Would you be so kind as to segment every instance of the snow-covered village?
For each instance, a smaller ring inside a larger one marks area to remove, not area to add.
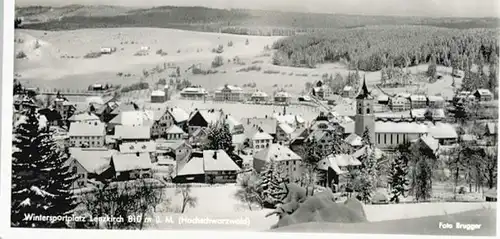
[[[498,38],[496,29],[455,29],[430,26],[369,26],[346,28],[334,36],[315,37],[315,33],[293,33],[275,30],[280,34],[264,35],[202,30],[131,27],[99,28],[81,26],[77,29],[61,30],[60,21],[51,22],[50,15],[61,10],[52,6],[44,23],[29,22],[28,9],[18,10],[16,24],[12,159],[12,195],[11,226],[16,227],[111,229],[200,229],[213,230],[376,233],[461,235],[496,235],[498,96]],[[443,230],[440,223],[454,219],[462,218],[455,231]],[[67,16],[68,26],[83,24]],[[79,11],[98,11],[83,6]],[[320,25],[322,16],[312,14]],[[201,8],[200,13],[219,10]],[[184,44],[186,38],[197,43]]]

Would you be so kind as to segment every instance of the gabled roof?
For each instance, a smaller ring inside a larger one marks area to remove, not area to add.
[[[156,90],[152,92],[151,95],[152,96],[159,96],[163,97],[165,96],[165,92],[162,90]]]
[[[424,95],[411,95],[410,98],[411,101],[427,101],[427,97]]]
[[[226,122],[228,125],[230,132],[234,132],[233,131],[236,126],[242,126],[242,124],[234,117],[230,115],[226,115]]]
[[[146,142],[125,142],[119,145],[119,149],[120,153],[124,154],[127,153],[135,153],[140,152],[138,153],[143,153],[147,152],[148,153],[155,152],[156,148],[156,145],[154,141],[148,141]]]
[[[241,170],[236,164],[227,154],[224,150],[205,150],[204,152],[203,150],[204,167],[204,171],[237,171]]]
[[[279,123],[279,127],[287,134],[290,134],[294,132],[295,131],[294,128],[293,128],[288,124],[281,123],[280,125]]]
[[[182,109],[177,107],[173,107],[173,108],[168,109],[168,111],[174,119],[175,122],[178,123],[186,121],[189,119],[189,114],[185,111]]]
[[[205,173],[204,168],[204,159],[200,157],[193,157],[177,172],[176,176],[199,175]]]
[[[482,96],[487,96],[485,95],[491,96],[492,94],[490,90],[486,89],[477,89],[475,93],[477,93]]]
[[[261,91],[254,91],[256,92],[252,93],[251,97],[267,97],[270,96],[266,93]]]
[[[136,170],[151,169],[152,167],[151,159],[149,153],[140,153],[139,155],[135,154],[123,154],[119,153],[112,156],[113,165],[116,172],[122,172]]]
[[[272,136],[265,132],[258,132],[250,138],[253,140],[272,140],[273,138]]]
[[[496,135],[498,130],[498,124],[496,123],[490,122],[485,124],[487,125],[486,126],[487,134],[492,135]]]
[[[344,174],[348,172],[340,169],[340,167],[354,166],[358,166],[361,165],[361,162],[355,158],[349,155],[344,154],[334,155],[333,154],[326,157],[318,162],[318,168],[324,170],[328,170],[326,169],[331,168],[333,170],[338,174]]]
[[[210,125],[210,124],[214,124],[218,122],[218,121],[222,119],[223,113],[222,111],[213,109],[201,109],[203,110],[198,110],[194,112],[193,113],[190,117],[189,120],[191,120],[196,114],[200,114],[203,119]]]
[[[91,96],[86,98],[86,103],[89,104],[95,104],[104,105],[105,103],[102,97],[96,96]]]
[[[272,116],[280,123],[284,123],[292,125],[305,123],[305,120],[301,117],[302,116],[289,114],[285,115],[281,115],[276,113]]]
[[[98,116],[93,113],[89,112],[85,112],[85,113],[74,114],[67,120],[72,121],[90,121],[94,120],[98,121],[100,120]]]
[[[89,173],[100,174],[105,171],[110,167],[111,157],[118,152],[115,150],[110,150],[106,148],[69,148],[70,157],[74,159]]]
[[[363,156],[368,156],[373,151],[375,155],[374,155],[377,160],[379,160],[384,155],[383,151],[378,148],[374,147],[369,147],[371,146],[366,145],[352,154],[353,157],[357,159],[358,159]]]
[[[166,134],[185,134],[185,133],[181,128],[176,125],[172,125],[167,129]]]
[[[269,162],[271,159],[276,161],[297,160],[301,160],[301,157],[287,147],[279,144],[272,144],[267,148],[257,152],[254,156],[254,159],[257,159],[262,161]]]
[[[70,127],[68,135],[71,136],[105,136],[105,124],[99,121],[89,121],[87,122],[74,122],[70,124]]]
[[[171,150],[175,150],[181,147],[181,146],[185,146],[190,147],[189,143],[188,145],[184,140],[168,140],[160,139],[155,141],[157,149],[161,149],[163,150],[167,149]]]
[[[204,88],[190,87],[186,87],[188,88],[184,88],[181,92],[181,94],[206,94],[208,93]]]
[[[378,133],[421,133],[423,134],[428,132],[428,127],[424,124],[412,122],[386,122],[376,121],[375,124],[375,131]]]
[[[225,90],[225,89],[227,90],[240,92],[244,90],[243,89],[239,87],[231,85],[224,85],[226,86],[220,87],[218,88],[216,92],[219,91]]]
[[[282,91],[278,92],[273,96],[276,97],[291,98],[291,96],[288,92]]]
[[[122,125],[119,125],[115,126],[115,138],[117,139],[119,138],[127,140],[134,139],[150,139],[151,135],[150,136],[151,131],[149,126],[136,126]]]
[[[269,118],[243,118],[241,121],[244,127],[245,131],[245,132],[250,131],[254,128],[260,127],[263,131],[268,133],[271,134],[275,134],[278,122],[276,118],[267,117]]]
[[[344,141],[352,146],[361,146],[363,145],[361,137],[354,133],[353,133],[348,136],[348,137],[344,139]]]
[[[429,135],[425,135],[421,137],[420,136],[420,141],[424,143],[426,145],[435,153],[439,150],[439,141],[433,137]]]
[[[114,109],[114,110],[110,113],[114,115],[118,115],[122,112],[127,111],[134,111],[136,110],[134,104],[130,103],[124,103],[120,104],[115,108]]]

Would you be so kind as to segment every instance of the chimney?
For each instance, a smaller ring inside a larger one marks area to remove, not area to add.
[[[265,116],[266,120],[268,117],[266,114]]]
[[[247,124],[250,124],[250,118],[247,118]]]
[[[214,151],[213,158],[215,161],[217,158],[217,151]]]
[[[140,153],[138,152],[136,152],[136,156],[139,157],[140,155]]]

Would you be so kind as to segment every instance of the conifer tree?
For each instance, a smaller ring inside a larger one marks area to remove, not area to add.
[[[48,227],[66,227],[65,222],[43,221],[35,221],[23,220],[25,215],[46,215],[63,216],[74,208],[74,201],[70,189],[74,177],[65,165],[66,161],[66,157],[62,157],[50,133],[46,127],[40,127],[39,121],[33,99],[29,102],[26,102],[23,108],[26,108],[19,122],[16,123],[13,134],[12,174],[11,203],[11,225],[15,227],[35,227],[39,228]]]
[[[378,175],[377,168],[377,160],[375,154],[375,150],[371,146],[368,150],[366,155],[362,157],[362,163],[361,168],[358,173],[354,183],[354,190],[358,193],[358,197],[359,197],[361,201],[368,202],[370,201],[372,194],[376,188]]]
[[[364,145],[367,145],[371,147],[372,145],[372,139],[370,137],[368,126],[367,128],[366,126],[362,136],[362,141]]]
[[[400,203],[400,197],[406,197],[406,193],[408,190],[409,182],[407,178],[408,170],[408,158],[406,153],[402,152],[397,152],[395,159],[392,163],[392,169],[389,176],[389,184],[391,188],[392,195],[391,202]]]
[[[271,161],[267,162],[265,168],[260,174],[260,178],[261,178],[259,187],[262,194],[261,195],[266,204],[274,206],[278,203],[278,199],[276,196],[281,190],[279,183],[282,179],[282,175],[280,170],[276,162],[272,158]]]
[[[232,137],[228,124],[225,123],[227,122],[220,122],[222,123],[217,123],[212,125],[209,127],[209,131],[207,137],[207,143],[204,148],[206,150],[217,150],[221,149],[225,151],[229,154],[233,153],[234,148],[232,142]]]

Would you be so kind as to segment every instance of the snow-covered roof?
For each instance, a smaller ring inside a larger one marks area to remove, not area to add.
[[[288,92],[282,91],[278,92],[277,92],[274,97],[278,97],[291,98],[291,96]]]
[[[280,123],[284,123],[292,125],[294,125],[298,123],[300,124],[305,123],[305,120],[301,117],[302,116],[289,114],[285,115],[280,115],[276,113],[272,116]]]
[[[189,119],[189,115],[186,111],[182,109],[177,107],[172,107],[174,108],[170,108],[169,111],[171,115],[174,119],[174,121],[178,123],[186,121]]]
[[[332,168],[337,174],[343,174],[348,172],[340,169],[340,167],[354,166],[358,166],[361,165],[361,162],[352,156],[345,154],[332,155],[334,154],[328,156],[323,159],[318,163],[318,167],[323,170],[328,170],[328,168]]]
[[[253,134],[252,140],[272,140],[273,138],[272,136],[265,132],[257,132],[254,136]]]
[[[238,92],[242,92],[244,90],[241,88],[236,86],[230,85],[226,85],[222,87],[219,87],[216,92],[219,92],[223,90],[227,90],[234,91],[238,93]]]
[[[386,122],[376,121],[375,124],[375,131],[378,133],[427,133],[428,129],[426,125],[424,124],[412,122]]]
[[[89,104],[97,104],[101,105],[105,104],[105,103],[102,97],[96,96],[90,96],[92,97],[87,97],[86,99],[86,103]]]
[[[89,112],[83,112],[85,113],[74,114],[67,120],[72,121],[98,121],[100,120],[98,116],[93,113]]]
[[[431,102],[443,102],[445,101],[443,97],[441,96],[428,96],[428,100]]]
[[[353,89],[353,87],[351,86],[345,86],[343,89],[343,91],[352,91]]]
[[[185,133],[181,128],[176,125],[172,125],[167,129],[166,134],[185,134]]]
[[[199,113],[209,125],[217,123],[218,121],[222,119],[223,113],[222,111],[216,110],[212,110],[202,109],[204,110],[199,110],[193,114],[192,115],[190,119],[196,115],[196,113]]]
[[[290,124],[281,123],[280,125],[279,123],[279,127],[287,134],[290,134],[294,132],[294,128],[289,125]]]
[[[154,111],[150,110],[146,110],[142,111],[143,110],[139,111],[127,111],[121,112],[121,125],[137,126],[141,126],[142,125],[146,126],[152,125],[155,119],[154,115]]]
[[[236,164],[227,154],[224,150],[204,150],[203,152],[204,166],[204,171],[238,171],[241,169]]]
[[[164,150],[175,150],[182,146],[184,146],[191,147],[183,140],[171,140],[159,139],[155,141],[157,149]]]
[[[276,161],[297,160],[301,160],[301,157],[287,147],[279,144],[272,144],[267,148],[257,152],[254,156],[254,159],[260,160],[262,161],[269,162],[271,159]]]
[[[256,91],[250,96],[253,97],[268,97],[268,94],[264,92],[260,91]]]
[[[129,111],[134,111],[135,109],[134,105],[130,103],[121,103],[123,104],[119,104],[111,113],[113,115],[118,115],[122,112]]]
[[[438,122],[437,124],[428,123],[429,133],[431,136],[437,139],[441,139],[458,138],[458,135],[455,129],[451,124]]]
[[[475,93],[479,93],[477,94],[484,96],[488,95],[489,96],[493,95],[490,90],[486,89],[477,89]]]
[[[358,159],[363,156],[367,156],[373,152],[376,159],[379,160],[384,155],[383,151],[378,148],[374,147],[371,147],[367,145],[365,146],[353,153],[352,156],[357,159]]]
[[[493,122],[490,122],[486,123],[486,129],[488,134],[492,135],[496,135],[497,133],[498,128],[498,124]]]
[[[87,172],[91,173],[100,174],[105,171],[110,167],[110,161],[112,156],[118,152],[116,150],[112,150],[105,148],[69,148],[69,152],[72,159],[76,160]]]
[[[121,138],[122,139],[128,140],[135,139],[150,139],[150,135],[151,131],[149,126],[138,126],[122,125],[118,125],[116,126],[115,127],[115,139]]]
[[[405,104],[405,103],[409,102],[408,98],[400,97],[394,97],[392,98],[391,99],[391,104],[396,105],[400,104],[401,105]]]
[[[177,172],[176,176],[199,175],[205,173],[204,168],[204,159],[200,157],[193,157]]]
[[[70,127],[68,135],[71,136],[105,136],[105,124],[101,122],[97,121],[90,121],[86,122],[74,122],[70,124]]]
[[[377,101],[388,101],[389,100],[389,96],[385,95],[386,94],[382,94],[377,97]]]
[[[437,151],[439,148],[439,141],[433,137],[429,135],[425,135],[421,137],[420,136],[420,140],[430,148],[433,152],[437,152]]]
[[[151,95],[152,96],[159,96],[163,97],[165,96],[165,92],[161,90],[156,90],[152,92]]]
[[[363,145],[362,140],[362,138],[354,133],[353,133],[343,140],[352,146],[361,146]]]
[[[209,93],[203,88],[193,87],[187,87],[189,88],[184,88],[181,92],[181,94],[205,94]]]
[[[276,132],[276,128],[278,123],[277,119],[269,117],[267,118],[259,118],[253,117],[255,118],[243,118],[241,121],[244,127],[245,131],[245,132],[249,132],[253,130],[257,130],[257,127],[259,127],[265,132],[271,134],[275,134]]]
[[[139,155],[135,154],[125,154],[119,153],[112,156],[113,165],[116,172],[123,172],[127,171],[138,170],[151,169],[152,167],[151,159],[149,153],[139,153]]]
[[[427,101],[427,97],[424,95],[411,95],[410,98],[411,101]]]
[[[155,152],[156,148],[156,145],[154,141],[148,141],[144,142],[125,142],[119,145],[119,149],[120,153],[124,154],[127,153],[138,153],[136,152],[142,153],[149,152],[147,153]]]

